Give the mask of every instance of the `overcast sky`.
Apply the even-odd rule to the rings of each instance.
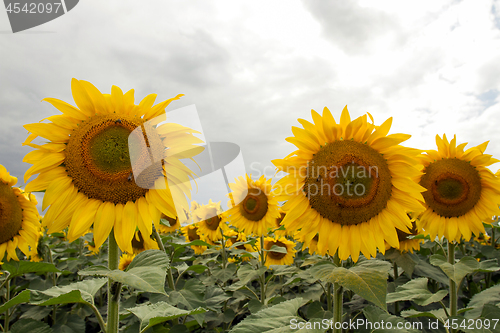
[[[158,93],[157,102],[182,93],[187,96],[170,104],[168,111],[195,103],[208,141],[232,141],[241,147],[248,173],[271,166],[271,160],[284,157],[295,148],[284,139],[292,135],[290,126],[299,126],[297,118],[311,119],[310,109],[321,111],[326,105],[338,120],[343,107],[347,105],[352,118],[370,111],[378,125],[390,116],[394,117],[391,133],[407,133],[413,136],[406,144],[421,149],[435,149],[435,134],[458,135],[458,141],[475,145],[492,140],[486,152],[500,158],[499,102],[500,76],[500,1],[482,0],[445,1],[328,1],[322,0],[282,1],[105,1],[85,0],[62,17],[24,32],[12,34],[6,12],[0,9],[0,161],[22,184],[22,176],[30,165],[22,162],[22,157],[32,149],[20,146],[28,134],[21,125],[35,122],[60,112],[41,99],[52,96],[73,104],[70,87],[71,77],[90,81],[104,93],[109,93],[113,84],[125,91],[134,88],[137,102],[150,93]]]

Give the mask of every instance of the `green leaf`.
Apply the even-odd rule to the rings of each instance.
[[[394,327],[397,327],[398,323],[402,323],[404,328],[406,322],[403,318],[392,315],[381,309],[374,306],[368,306],[363,309],[363,313],[365,316],[366,320],[372,323],[379,323],[384,322],[386,326],[390,321],[393,329],[371,329],[370,332],[385,333],[395,333]],[[420,332],[419,330],[409,329],[400,329],[396,331],[399,333],[416,333]],[[367,326],[365,322],[365,327]]]
[[[145,330],[151,327],[169,320],[190,315],[202,314],[208,311],[208,310],[201,308],[197,308],[189,311],[180,309],[173,306],[165,302],[159,302],[159,303],[143,305],[136,307],[128,309],[126,310],[137,316],[141,321],[141,331]]]
[[[166,294],[164,286],[166,277],[166,270],[161,267],[153,267],[150,266],[146,267],[134,267],[126,271],[117,270],[111,271],[106,275],[115,281],[120,282],[131,287],[147,292]]]
[[[205,291],[205,287],[199,280],[193,279],[189,279],[185,284],[183,289],[176,291],[171,291],[169,294],[169,302],[174,305],[178,306],[179,304],[185,306],[189,310],[193,310],[206,307],[203,294]],[[201,327],[204,320],[204,315],[200,313],[193,316]]]
[[[431,303],[438,302],[442,300],[449,292],[445,290],[439,290],[437,293],[433,294],[427,288],[428,278],[417,278],[410,281],[403,285],[396,288],[396,291],[387,295],[387,303],[391,303],[405,300],[412,301],[421,306],[425,306]]]
[[[280,303],[271,307],[265,308],[254,314],[248,316],[235,326],[233,328],[229,333],[254,333],[271,332],[275,333],[296,332],[324,332],[326,329],[309,329],[297,330],[299,325],[306,325],[305,321],[297,315],[298,309],[303,305],[303,298],[296,298],[291,300]]]
[[[500,284],[494,286],[484,290],[481,292],[473,296],[468,304],[468,307],[473,309],[465,313],[465,317],[474,319],[480,316],[484,306],[487,304],[492,303],[498,307],[500,304]]]
[[[163,251],[157,250],[147,250],[138,254],[133,260],[128,267],[129,270],[138,267],[159,267],[164,269],[168,269],[169,265],[169,258],[167,254]]]
[[[10,308],[16,305],[23,303],[28,303],[30,299],[30,291],[28,290],[24,290],[9,301],[0,306],[0,313],[3,313]]]
[[[55,305],[73,303],[84,303],[86,302],[94,304],[94,295],[107,283],[107,279],[99,278],[101,279],[94,279],[81,281],[60,287],[56,286],[44,291],[39,291],[31,290],[31,297],[30,304],[47,306],[48,305]]]
[[[287,252],[287,251],[286,247],[279,246],[275,245],[273,245],[269,250],[265,250],[263,251],[271,252],[282,253],[286,254]]]
[[[267,271],[267,267],[260,267],[259,269],[255,270],[253,269],[251,265],[243,265],[238,269],[237,274],[239,281],[234,283],[229,286],[228,286],[227,290],[229,290],[234,291],[244,287],[251,281],[258,278],[261,275]]]
[[[459,262],[458,262],[453,265],[447,262],[446,258],[442,255],[432,255],[430,258],[430,262],[432,265],[440,267],[447,276],[458,284],[459,284],[464,277],[468,274],[476,272],[491,272],[496,271],[500,269],[497,265],[497,260],[495,259],[487,260],[480,263],[474,258],[468,256],[461,258]]]
[[[418,257],[414,254],[409,253],[405,253],[401,254],[398,250],[392,249],[387,251],[385,255],[386,258],[392,260],[400,267],[404,270],[407,276],[411,278],[415,267],[419,261]]]
[[[166,277],[165,263],[168,268],[168,257],[160,254],[158,250],[149,250],[141,253],[133,260],[126,271],[116,270],[110,271],[107,267],[101,266],[92,266],[78,272],[79,275],[88,276],[94,276],[95,275],[109,277],[116,281],[137,289],[148,292],[165,294],[164,284]],[[151,258],[153,266],[145,265],[149,256]],[[139,256],[145,252],[150,252],[143,256]],[[139,258],[133,266],[132,265],[137,258]]]
[[[33,319],[28,318],[24,319],[21,319],[15,322],[12,326],[10,330],[11,333],[53,333],[52,328],[47,324]]]
[[[365,299],[372,302],[386,311],[387,276],[386,265],[378,263],[365,264],[361,264],[348,269],[342,267],[338,267],[331,263],[327,262],[322,262],[310,268],[311,273],[314,277],[323,281],[334,283],[338,283],[344,287],[354,292]],[[378,269],[371,268],[376,266]]]
[[[194,271],[196,273],[203,273],[206,269],[207,271],[208,267],[204,265],[192,265],[187,268],[188,271]]]
[[[443,308],[435,310],[423,311],[422,312],[412,309],[404,311],[401,312],[401,316],[405,318],[429,317],[431,318],[440,320],[442,322],[447,319],[446,313],[445,312]]]
[[[14,278],[12,277],[20,276],[26,273],[39,273],[56,272],[60,272],[60,270],[56,268],[53,264],[40,262],[20,261],[9,261],[2,264],[2,269],[9,272],[10,274],[9,278]]]
[[[433,266],[426,262],[422,260],[414,267],[414,274],[418,276],[426,277],[430,278],[447,286],[449,285],[449,278],[438,268]]]

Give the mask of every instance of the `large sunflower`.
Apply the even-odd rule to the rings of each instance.
[[[193,173],[177,159],[193,157],[203,148],[193,145],[202,141],[191,135],[197,131],[175,124],[169,123],[159,126],[153,125],[165,117],[164,109],[173,100],[179,99],[182,95],[154,105],[156,94],[147,95],[138,105],[134,105],[134,89],[124,94],[120,88],[113,86],[110,94],[102,94],[89,82],[73,79],[71,85],[73,97],[77,107],[52,97],[44,99],[64,114],[46,118],[52,123],[36,123],[23,126],[31,133],[24,143],[36,149],[25,156],[24,161],[33,164],[25,174],[25,181],[35,174],[40,174],[25,187],[27,191],[46,191],[43,200],[43,209],[49,206],[43,221],[51,233],[62,230],[69,226],[68,240],[73,241],[79,237],[93,224],[95,244],[97,248],[101,246],[113,228],[118,245],[123,251],[131,252],[130,246],[136,227],[149,236],[152,231],[152,220],[157,227],[162,213],[172,217],[176,217],[176,205],[187,205],[183,190],[189,195],[189,178]],[[142,167],[151,156],[163,157],[162,164],[156,163],[139,175],[133,175],[131,156],[135,156],[134,165]],[[129,141],[145,142],[144,147],[129,151]],[[38,136],[48,139],[50,143],[39,145],[31,142]],[[168,188],[165,177],[181,185]],[[143,131],[134,131],[137,127]]]
[[[437,135],[436,140],[438,150],[430,150],[422,154],[423,174],[420,179],[420,184],[428,190],[424,194],[426,209],[420,217],[420,227],[432,238],[445,236],[449,241],[460,241],[461,237],[469,241],[473,232],[476,236],[485,232],[482,222],[491,223],[491,216],[500,215],[498,204],[500,200],[500,181],[487,167],[497,162],[491,155],[484,154],[488,141],[482,144],[464,151],[467,142],[457,146],[455,137],[449,142],[444,134],[442,138]]]
[[[253,181],[248,174],[245,178],[241,176],[236,179],[235,183],[228,184],[232,191],[229,195],[230,199],[228,206],[232,207],[223,214],[225,221],[234,226],[240,231],[244,231],[248,235],[254,234],[259,236],[267,234],[269,228],[275,228],[276,224],[276,219],[280,217],[278,202],[276,197],[272,191],[271,179],[267,180],[263,175],[257,181]]]
[[[220,202],[216,203],[212,202],[210,198],[208,205],[193,205],[194,211],[193,209],[191,213],[193,221],[198,228],[200,234],[203,235],[203,240],[209,243],[214,244],[218,241],[222,239],[221,229],[224,233],[229,227],[223,222],[220,216],[222,210]]]
[[[283,237],[264,237],[264,252],[265,264],[268,268],[272,265],[289,265],[293,264],[296,251],[295,248],[295,243]],[[273,246],[281,247],[285,249],[286,253],[282,252],[270,251]],[[258,239],[256,245],[257,248],[261,249],[260,239]]]
[[[7,253],[7,261],[12,259],[18,261],[19,259],[16,253],[16,248],[18,248],[28,257],[36,258],[38,253],[37,248],[40,231],[40,218],[36,207],[37,201],[33,194],[24,193],[20,188],[13,187],[17,182],[17,178],[10,175],[4,166],[0,165],[0,262]]]
[[[396,228],[407,232],[412,225],[406,217],[406,211],[423,211],[421,193],[424,189],[414,181],[420,174],[416,157],[418,150],[398,145],[411,136],[404,134],[388,134],[392,121],[391,117],[378,127],[368,122],[366,114],[352,121],[345,106],[338,125],[329,110],[325,108],[322,116],[313,110],[312,115],[314,123],[299,119],[304,128],[291,127],[295,136],[286,139],[297,146],[297,150],[283,159],[273,161],[278,170],[289,173],[276,183],[274,189],[280,200],[287,200],[283,207],[286,215],[282,222],[287,230],[297,230],[300,238],[312,239],[316,234],[320,235],[316,252],[323,255],[328,251],[332,255],[338,250],[340,259],[345,260],[351,255],[353,261],[357,261],[360,251],[368,258],[376,255],[376,250],[385,251],[384,240],[395,247],[399,244]]]

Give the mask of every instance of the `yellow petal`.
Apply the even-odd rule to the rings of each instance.
[[[95,247],[98,248],[103,244],[108,237],[115,223],[115,207],[114,203],[110,202],[104,202],[99,208],[96,214],[94,224],[94,235]]]
[[[74,101],[78,108],[86,115],[90,117],[95,114],[95,108],[93,102],[91,98],[81,83],[77,79],[73,78],[71,82],[71,88]]]

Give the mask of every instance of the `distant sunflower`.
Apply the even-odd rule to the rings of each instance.
[[[412,227],[409,233],[404,232],[400,230],[397,230],[399,242],[399,249],[398,247],[399,252],[404,253],[409,252],[413,253],[414,250],[419,252],[420,248],[420,244],[425,242],[423,239],[415,239],[410,237],[419,235],[422,231],[417,227],[416,219],[409,217],[412,223]]]
[[[157,242],[150,237],[152,236],[144,237],[142,234],[139,230],[136,230],[134,237],[131,242],[132,250],[133,253],[136,254],[140,253],[146,250],[155,249],[159,249]]]
[[[200,234],[204,236],[204,240],[214,244],[218,241],[222,239],[221,229],[224,233],[229,227],[223,222],[220,216],[222,212],[220,202],[216,203],[212,202],[210,198],[208,205],[197,205],[194,210],[191,211],[192,218],[198,229]]]
[[[289,230],[286,230],[282,222],[286,214],[280,207],[279,212],[279,217],[275,219],[275,229],[273,232],[275,235],[280,236],[284,236],[292,234],[293,233]]]
[[[40,174],[25,187],[27,191],[44,191],[43,208],[49,207],[42,223],[49,228],[48,233],[60,231],[69,226],[68,241],[74,241],[93,225],[96,248],[102,245],[113,228],[117,243],[122,250],[130,252],[130,244],[137,226],[145,234],[152,234],[152,222],[158,227],[161,213],[173,217],[176,213],[176,205],[187,205],[184,194],[189,191],[189,178],[194,174],[177,159],[193,157],[203,149],[195,144],[202,142],[192,135],[195,131],[177,124],[168,123],[158,126],[147,121],[165,114],[164,108],[173,100],[179,99],[182,94],[153,106],[157,94],[147,95],[138,105],[134,105],[134,89],[124,94],[120,88],[112,85],[111,94],[103,94],[89,82],[73,79],[71,83],[72,94],[77,107],[52,97],[44,99],[64,114],[46,118],[52,122],[28,124],[24,126],[31,133],[24,144],[37,149],[25,155],[24,161],[33,164],[25,174],[25,181],[35,174]],[[163,157],[163,163],[147,168],[139,175],[133,176],[131,156],[137,156],[137,163],[143,163],[151,155]],[[147,143],[147,148],[129,151],[129,139]],[[167,189],[165,176],[183,185]],[[49,140],[48,144],[38,145],[31,142],[39,136]],[[137,127],[143,131],[134,131]],[[142,185],[137,185],[136,180]]]
[[[263,175],[256,181],[252,180],[249,175],[245,175],[245,178],[241,176],[234,183],[228,184],[233,192],[229,194],[230,200],[227,206],[232,207],[224,213],[224,220],[229,222],[229,224],[234,226],[248,235],[254,234],[259,236],[267,234],[268,230],[276,227],[276,220],[280,215],[276,197],[272,192],[271,179],[266,179]]]
[[[181,228],[181,224],[178,217],[173,218],[165,215],[162,213],[161,219],[159,224],[158,227],[158,232],[164,234],[175,232],[175,231],[180,229]],[[164,223],[166,222],[170,225],[168,226]]]
[[[191,242],[195,240],[201,240],[199,233],[198,227],[195,225],[188,225],[184,227],[182,227],[182,232],[186,240],[186,242]],[[207,246],[192,245],[191,248],[194,250],[195,254],[203,254],[207,248]]]
[[[37,201],[33,194],[24,193],[20,188],[13,187],[17,182],[17,178],[10,175],[4,166],[0,165],[0,262],[7,253],[7,260],[14,260],[19,261],[16,251],[17,247],[28,257],[38,255],[37,248],[40,230],[40,218],[36,207]]]
[[[401,146],[400,143],[409,139],[411,135],[401,134],[387,135],[391,126],[392,118],[387,119],[380,127],[368,122],[366,114],[352,121],[346,107],[343,111],[338,125],[329,110],[324,107],[323,116],[312,110],[313,123],[299,119],[304,128],[291,127],[294,137],[288,137],[287,141],[296,145],[298,149],[283,159],[272,161],[278,170],[289,173],[273,186],[279,200],[287,200],[283,207],[286,215],[282,222],[286,229],[298,230],[298,237],[312,239],[316,234],[320,235],[317,248],[318,252],[334,254],[338,250],[339,259],[346,260],[349,256],[356,262],[361,251],[367,258],[376,256],[377,250],[385,251],[384,239],[393,246],[398,246],[397,229],[408,231],[412,224],[406,217],[406,211],[423,211],[421,192],[425,189],[414,181],[420,174],[416,157],[421,151]]]
[[[123,271],[125,271],[133,260],[135,258],[136,254],[131,254],[123,253],[120,258],[119,264],[118,268]]]
[[[423,173],[420,179],[420,184],[428,190],[422,194],[425,200],[426,209],[420,217],[420,227],[433,239],[437,236],[446,238],[450,241],[470,240],[472,232],[476,235],[485,233],[483,222],[491,223],[491,216],[499,215],[498,203],[500,203],[500,181],[487,167],[497,162],[491,155],[484,154],[488,141],[482,144],[464,151],[467,142],[456,146],[456,136],[449,142],[444,134],[442,138],[437,135],[436,140],[438,150],[428,150],[422,155]]]
[[[317,250],[319,238],[319,234],[316,234],[315,236],[309,239],[310,238],[297,239],[297,241],[302,242],[302,249],[300,250],[305,251],[303,250],[308,249],[308,253],[311,255],[316,254],[314,253],[320,254],[316,252],[318,251]]]
[[[235,244],[239,242],[246,242],[247,238],[245,234],[241,232],[237,232],[232,229],[228,228],[224,233],[225,236],[228,237],[226,241],[226,247],[231,247]],[[242,244],[235,247],[237,248],[235,249],[244,250],[248,252],[255,252],[254,248],[249,244]]]
[[[265,264],[268,268],[272,265],[289,265],[293,264],[296,251],[295,248],[295,243],[283,237],[278,237],[274,238],[270,237],[264,237],[264,250]],[[280,247],[286,249],[286,253],[278,252],[274,251],[270,251],[273,246]],[[261,248],[260,239],[258,239],[256,244],[257,248]]]

